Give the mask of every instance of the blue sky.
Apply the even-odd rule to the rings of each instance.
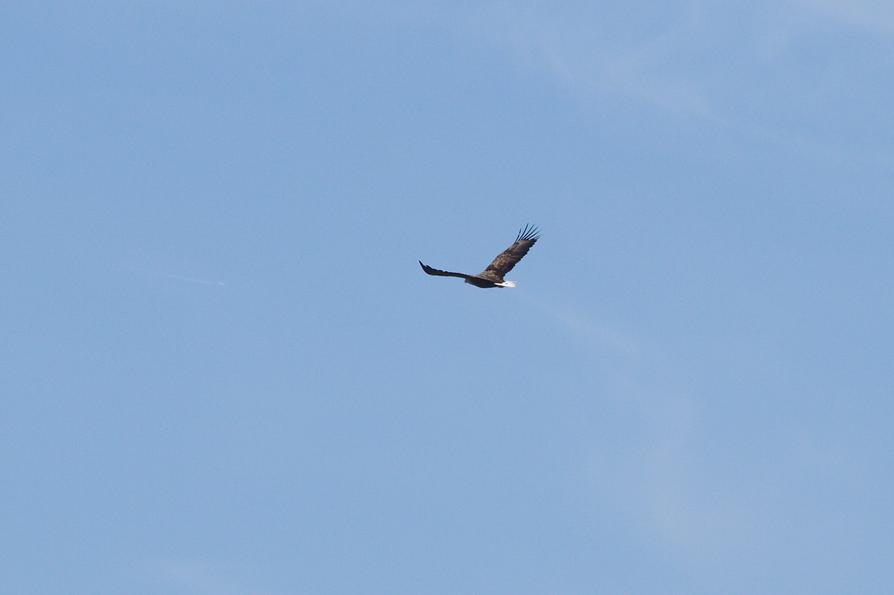
[[[7,593],[249,594],[332,593],[889,593],[894,493],[892,420],[892,229],[894,7],[869,0],[805,0],[774,2],[519,2],[133,2],[9,3],[0,8],[0,60],[6,89],[0,96],[0,247],[3,257],[0,461],[2,465],[0,591]],[[511,275],[517,289],[485,291],[421,273],[416,260],[452,270],[479,272],[529,221],[543,228],[543,238]]]

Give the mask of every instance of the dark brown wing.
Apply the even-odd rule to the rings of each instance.
[[[515,241],[511,246],[497,256],[487,268],[479,276],[495,280],[502,282],[505,275],[524,257],[539,238],[540,231],[534,226],[527,225],[524,229],[519,232]]]
[[[442,276],[457,277],[466,279],[474,276],[461,273],[439,270],[424,264],[420,260],[419,263],[425,273],[435,276]]]

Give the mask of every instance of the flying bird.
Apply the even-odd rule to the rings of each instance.
[[[540,231],[534,226],[526,225],[524,229],[519,231],[515,241],[512,245],[497,256],[487,267],[484,271],[476,275],[439,270],[419,262],[424,272],[430,275],[456,277],[463,278],[466,283],[481,288],[506,287],[517,287],[513,281],[505,281],[504,276],[524,257],[539,238]]]

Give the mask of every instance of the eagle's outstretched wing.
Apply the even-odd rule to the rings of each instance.
[[[515,241],[511,246],[498,255],[486,269],[479,276],[503,282],[503,276],[507,273],[524,257],[539,238],[539,230],[533,226],[527,225],[524,229],[519,232]]]
[[[474,276],[461,273],[439,270],[424,264],[420,260],[419,263],[425,273],[435,276],[442,276],[457,277],[461,278],[466,279]]]

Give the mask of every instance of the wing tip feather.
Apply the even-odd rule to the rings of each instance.
[[[532,225],[528,223],[525,227],[520,230],[517,235],[516,242],[521,241],[529,241],[536,242],[539,238],[541,233],[539,229],[536,225]]]

